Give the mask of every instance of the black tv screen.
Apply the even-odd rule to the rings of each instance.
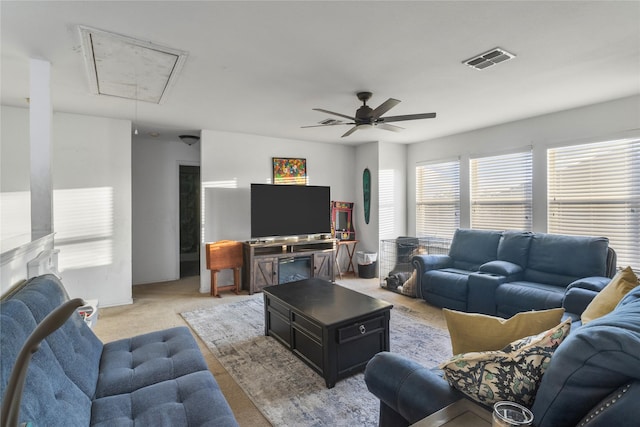
[[[322,186],[282,185],[264,184],[251,184],[251,235],[253,239],[282,236],[295,236],[331,233],[330,187]]]

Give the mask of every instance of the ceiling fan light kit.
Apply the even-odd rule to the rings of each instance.
[[[374,127],[378,127],[385,130],[396,132],[403,130],[403,128],[399,126],[388,124],[391,122],[436,118],[436,113],[426,113],[383,117],[384,114],[402,101],[392,98],[391,97],[374,109],[367,105],[367,101],[372,97],[372,92],[363,91],[356,94],[357,98],[364,104],[356,110],[355,116],[351,116],[319,108],[314,108],[313,110],[333,115],[351,120],[351,122],[344,122],[340,120],[332,119],[326,119],[321,121],[319,125],[303,126],[304,127],[318,127],[339,125],[343,124],[348,125],[354,126],[341,136],[347,137],[359,129]]]

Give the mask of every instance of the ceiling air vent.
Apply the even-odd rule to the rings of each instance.
[[[499,48],[495,48],[491,50],[482,54],[476,56],[470,59],[463,61],[463,63],[469,66],[478,70],[482,70],[515,57],[515,55],[508,52],[503,49]]]
[[[165,98],[169,90],[174,83],[187,57],[187,52],[167,47],[121,35],[83,26],[78,26],[82,42],[82,47],[91,91],[96,94],[112,96],[160,104]]]

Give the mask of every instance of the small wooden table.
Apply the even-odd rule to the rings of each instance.
[[[492,414],[487,410],[481,406],[467,399],[461,399],[446,407],[424,418],[410,427],[491,427],[492,423]]]
[[[207,267],[211,272],[211,296],[216,296],[220,298],[219,291],[229,289],[233,290],[235,294],[238,294],[240,289],[240,270],[243,265],[243,246],[241,242],[224,240],[213,243],[206,243],[206,259]],[[219,287],[217,283],[217,273],[224,269],[234,269],[234,284]]]
[[[337,245],[335,263],[340,278],[347,274],[353,274],[355,277],[355,268],[353,262],[353,257],[358,241],[359,240],[338,240]],[[348,260],[347,269],[342,273],[339,261],[340,249],[344,245],[346,248]]]

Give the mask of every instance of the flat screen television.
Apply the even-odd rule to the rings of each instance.
[[[251,184],[251,235],[252,239],[309,235],[331,233],[330,187],[322,186],[286,185],[262,184]]]

